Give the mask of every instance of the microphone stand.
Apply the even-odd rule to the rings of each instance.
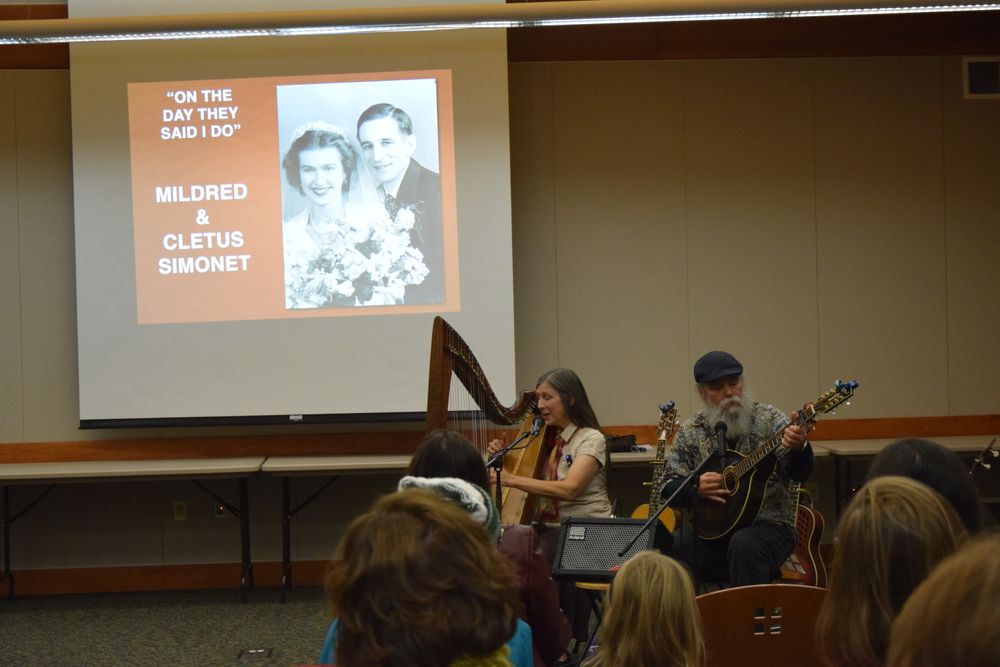
[[[640,537],[644,533],[657,521],[662,513],[670,504],[679,493],[694,479],[699,476],[710,461],[716,457],[709,455],[698,464],[665,501],[661,503],[659,508],[656,513],[650,516],[640,529],[635,536],[623,549],[618,552],[618,556],[621,558],[630,550]]]
[[[492,468],[496,471],[496,482],[495,497],[498,514],[502,515],[502,488],[500,482],[501,473],[504,463],[504,458],[507,453],[520,443],[529,438],[538,436],[540,432],[533,429],[524,432],[509,444],[505,446],[490,457],[487,461],[485,466],[487,469]]]

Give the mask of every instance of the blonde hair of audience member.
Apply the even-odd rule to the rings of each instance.
[[[430,491],[412,489],[385,496],[351,523],[338,547],[325,581],[333,613],[340,619],[336,650],[339,667],[439,667],[450,665],[493,667],[510,664],[503,648],[514,632],[519,601],[514,575],[506,559],[492,546],[485,530],[461,508]]]
[[[587,667],[631,667],[637,665],[654,665],[684,667],[696,667],[704,664],[705,652],[700,614],[689,574],[677,561],[653,551],[643,551],[630,558],[618,571],[611,586],[597,654]]]
[[[905,477],[887,476],[869,481],[854,497],[838,523],[829,591],[820,610],[816,625],[817,648],[827,664],[839,667],[875,666],[883,664],[893,621],[911,593],[939,562],[954,552],[966,538],[966,530],[952,506],[936,492],[920,482]]]
[[[1000,664],[1000,642],[996,636],[1000,625],[1000,533],[992,533],[973,541],[937,566],[926,580],[918,586],[904,606],[893,627],[887,667],[995,667]]]

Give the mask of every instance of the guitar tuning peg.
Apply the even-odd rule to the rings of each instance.
[[[993,464],[989,463],[981,462],[981,467],[987,470],[990,470]]]

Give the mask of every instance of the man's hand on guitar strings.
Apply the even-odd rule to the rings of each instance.
[[[704,499],[713,502],[725,504],[731,492],[723,486],[723,479],[721,474],[717,472],[703,472],[698,479],[697,494]]]
[[[808,423],[803,426],[794,423],[799,417],[798,410],[790,416],[791,423],[784,431],[782,435],[782,446],[786,448],[798,451],[802,450],[807,439],[807,433],[815,428],[815,423]]]

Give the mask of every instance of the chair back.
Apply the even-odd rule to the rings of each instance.
[[[827,589],[795,584],[765,584],[724,589],[696,597],[702,617],[707,658],[706,667],[731,667],[735,664],[745,664],[749,656],[755,665],[821,665],[814,646],[814,625]]]

